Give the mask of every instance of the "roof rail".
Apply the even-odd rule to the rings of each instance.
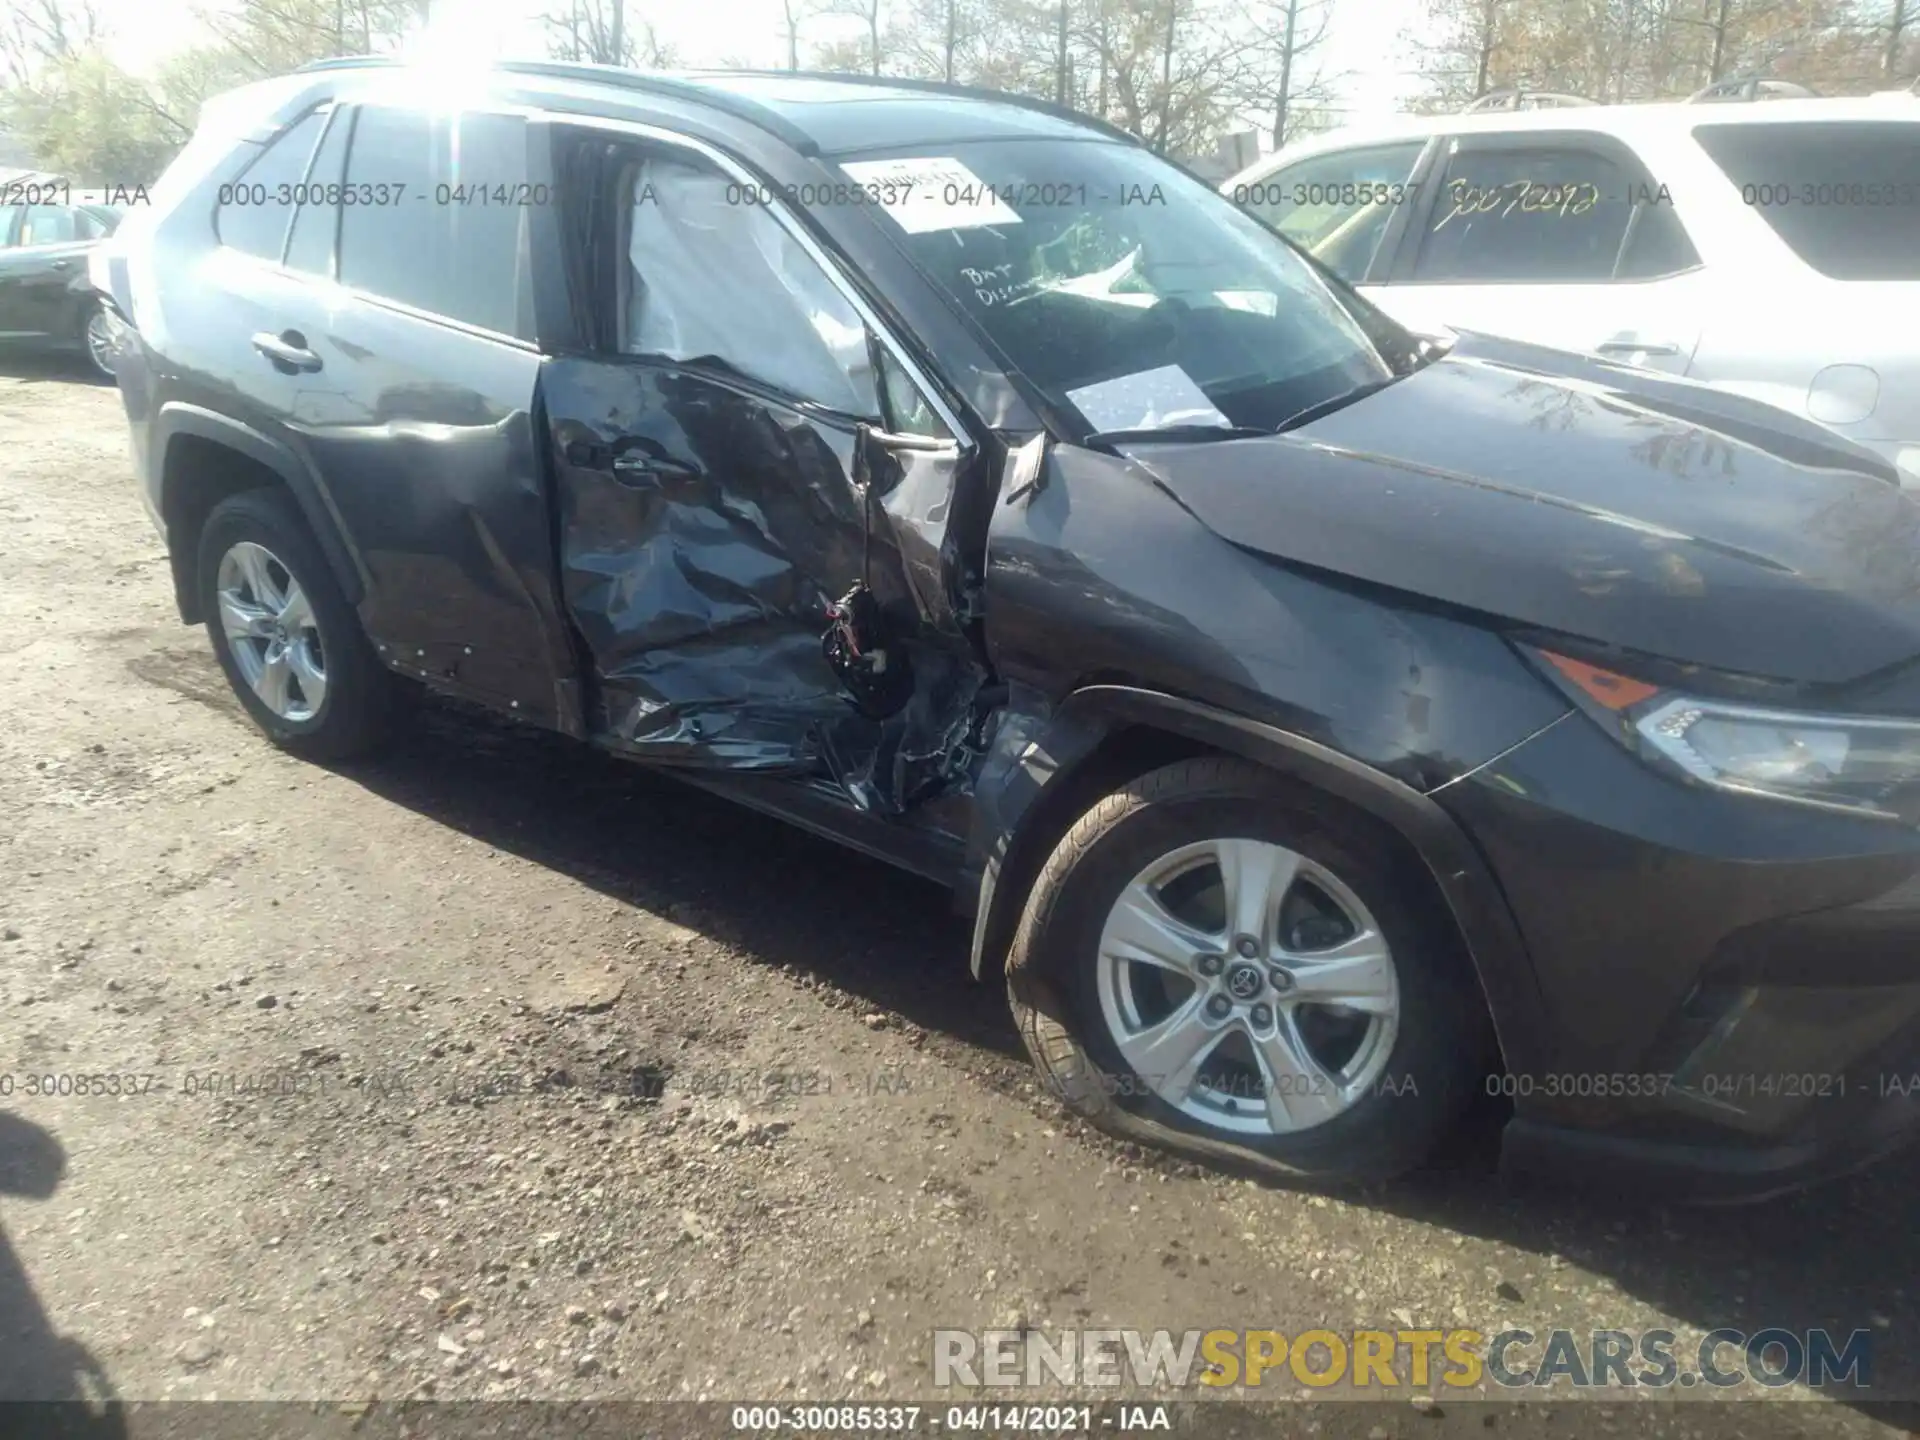
[[[1509,88],[1489,92],[1475,99],[1461,109],[1462,114],[1520,110],[1524,108],[1566,108],[1590,106],[1602,103],[1586,97],[1566,93],[1516,88]]]
[[[684,72],[696,76],[790,79],[801,79],[906,90],[1011,105],[1079,125],[1136,145],[1144,143],[1140,136],[1103,119],[1048,100],[1021,93],[917,77],[806,70],[716,69]]]
[[[329,57],[309,62],[297,68],[294,73],[304,73],[394,66],[400,62],[392,56],[361,55]]]
[[[1017,93],[916,78],[812,71],[720,69],[664,73],[577,62],[499,59],[490,68],[503,73],[575,80],[699,102],[763,128],[808,155],[818,153],[818,142],[772,108],[738,92],[699,83],[699,78],[796,78],[917,91],[1012,105],[1074,123],[1130,144],[1142,144],[1140,137],[1107,121],[1046,100]],[[334,57],[300,66],[300,73],[398,67],[408,63],[397,56]]]
[[[777,112],[745,96],[699,84],[674,75],[597,64],[557,61],[497,60],[488,67],[496,72],[603,84],[627,90],[700,103],[766,130],[805,155],[817,155],[819,147],[814,139]],[[350,70],[401,68],[409,62],[393,55],[328,58],[300,67],[300,73]]]
[[[1689,97],[1687,103],[1724,103],[1796,98],[1820,98],[1818,92],[1809,87],[1793,82],[1752,75],[1719,81],[1702,88]]]

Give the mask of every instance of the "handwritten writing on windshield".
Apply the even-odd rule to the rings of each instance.
[[[1437,233],[1457,218],[1486,214],[1496,214],[1503,217],[1516,213],[1567,217],[1583,215],[1595,207],[1600,197],[1598,187],[1591,182],[1554,183],[1519,180],[1495,186],[1476,186],[1465,180],[1453,180],[1447,187],[1447,212],[1432,228]]]
[[[1013,279],[1014,264],[1009,262],[984,269],[961,267],[960,274],[973,289],[979,304],[983,307],[1006,304],[1041,287],[1043,283],[1043,276],[1032,276],[1022,279]]]

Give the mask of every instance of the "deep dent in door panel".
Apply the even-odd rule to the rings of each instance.
[[[851,481],[852,427],[668,365],[562,359],[548,362],[543,380],[552,433],[563,591],[597,673],[601,738],[627,754],[665,765],[831,779],[858,808],[897,814],[956,782],[983,672],[953,617],[957,578],[943,523],[953,503],[924,464],[907,469],[884,455],[875,466],[870,517]],[[857,711],[821,651],[829,604],[865,574],[917,679],[911,699],[897,714],[874,720]],[[649,459],[649,474],[620,478],[612,460],[621,454]]]
[[[570,654],[553,584],[548,536],[548,500],[531,405],[539,361],[534,355],[357,299],[323,319],[316,306],[283,310],[324,361],[319,372],[287,380],[287,445],[310,464],[368,576],[361,617],[387,662],[437,688],[500,706],[529,721],[579,733]]]

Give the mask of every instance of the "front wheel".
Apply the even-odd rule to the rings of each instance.
[[[375,749],[388,735],[395,713],[395,678],[378,660],[289,494],[271,488],[237,493],[215,507],[202,531],[198,557],[199,598],[214,650],[234,692],[253,720],[281,747],[310,760],[341,760]]]
[[[1207,1158],[1251,1161],[1259,1168],[1326,1183],[1384,1179],[1419,1164],[1460,1117],[1486,1057],[1488,1030],[1478,987],[1443,917],[1431,913],[1394,849],[1335,805],[1247,761],[1205,757],[1169,766],[1106,796],[1062,838],[1030,894],[1007,964],[1010,999],[1027,1048],[1058,1097],[1103,1130]]]

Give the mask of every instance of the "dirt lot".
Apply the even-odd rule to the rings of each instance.
[[[116,392],[19,366],[0,382],[0,1348],[0,1397],[112,1392],[124,1399],[631,1398],[635,1399],[962,1398],[932,1389],[930,1330],[985,1326],[1625,1328],[1872,1328],[1874,1395],[1919,1397],[1920,1165],[1908,1159],[1810,1196],[1745,1211],[1693,1211],[1501,1185],[1474,1144],[1414,1181],[1347,1200],[1288,1193],[1125,1152],[1061,1119],[1032,1085],[996,990],[965,975],[965,931],[929,886],[569,743],[434,707],[390,760],[330,773],[269,749],[230,699],[201,633],[176,623],[161,548],[136,500]],[[1288,1384],[1279,1414],[1211,1408],[1200,1434],[1900,1434],[1862,1404],[1697,1405],[1674,1390],[1619,1406],[1558,1395],[1552,1405],[1344,1403]],[[45,1075],[129,1076],[118,1096],[26,1093]]]

